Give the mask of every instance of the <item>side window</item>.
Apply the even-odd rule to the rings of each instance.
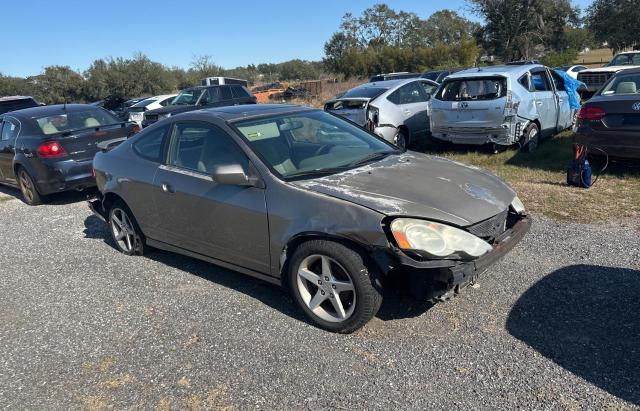
[[[203,173],[210,174],[216,166],[236,164],[240,164],[246,169],[248,161],[244,154],[228,134],[216,126],[207,123],[195,122],[177,123],[170,150],[169,161],[171,165]]]
[[[531,73],[531,81],[535,92],[536,91],[547,91],[551,90],[550,83],[549,85],[547,74],[543,71],[540,71]]]
[[[222,98],[222,100],[228,100],[232,99],[232,94],[229,86],[222,86],[224,87],[220,87]]]
[[[552,77],[556,90],[561,91],[566,91],[564,83],[564,81],[559,75],[552,71],[551,73]]]
[[[19,127],[17,123],[13,120],[5,119],[2,123],[2,128],[0,140],[3,141],[13,140],[17,136]]]
[[[170,129],[170,125],[168,125],[152,130],[140,135],[133,144],[133,148],[136,153],[142,157],[149,160],[160,163],[163,159],[164,148],[166,139]]]
[[[425,93],[430,95],[434,94],[437,88],[437,86],[436,86],[424,81],[421,81],[420,83]]]
[[[417,82],[412,82],[401,87],[397,91],[399,104],[408,104],[413,103],[424,102],[425,100],[420,90],[420,87]]]
[[[249,93],[241,86],[232,86],[232,88],[233,96],[236,98],[241,98],[250,97]]]
[[[531,91],[532,91],[532,89],[530,85],[529,76],[528,74],[523,74],[518,80],[519,84],[521,84],[526,90]]]
[[[159,103],[162,107],[165,107],[170,104],[174,97],[170,97],[170,98],[165,99]]]

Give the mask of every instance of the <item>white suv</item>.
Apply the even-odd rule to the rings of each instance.
[[[135,104],[128,109],[129,116],[128,121],[136,122],[139,125],[141,125],[145,111],[152,110],[160,108],[165,107],[170,104],[177,94],[169,94],[165,95],[161,95],[147,98]]]

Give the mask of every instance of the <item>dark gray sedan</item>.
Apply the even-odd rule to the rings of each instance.
[[[472,283],[485,269],[511,249],[524,235],[531,224],[522,204],[510,187],[493,175],[473,167],[435,157],[402,151],[371,133],[327,112],[302,107],[278,105],[228,107],[190,112],[163,120],[108,151],[97,154],[93,163],[101,197],[90,205],[109,225],[114,242],[124,254],[143,254],[146,245],[191,256],[287,287],[308,317],[320,327],[337,332],[352,332],[367,323],[381,306],[384,285],[392,277],[407,277],[413,292],[426,299],[445,299]]]

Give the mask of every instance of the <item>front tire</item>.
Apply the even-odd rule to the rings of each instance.
[[[27,171],[23,167],[19,167],[17,171],[17,180],[25,203],[32,206],[43,204],[44,200],[43,196],[40,195],[33,179]]]
[[[308,317],[321,328],[337,333],[350,333],[364,326],[378,311],[382,302],[382,295],[379,287],[375,285],[377,272],[373,266],[366,263],[361,254],[346,246],[335,242],[323,240],[313,240],[301,244],[291,256],[288,273],[289,286],[297,303]]]
[[[145,246],[145,239],[130,209],[121,201],[114,202],[109,211],[109,230],[117,249],[121,252],[127,255],[143,255]]]

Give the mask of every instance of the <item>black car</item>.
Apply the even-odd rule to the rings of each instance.
[[[419,77],[424,78],[440,83],[448,76],[459,71],[463,70],[463,68],[450,68],[452,69],[434,70],[425,72]]]
[[[582,107],[577,115],[575,142],[586,145],[591,153],[597,155],[605,154],[611,157],[623,158],[640,159],[640,69],[629,69],[618,73],[604,84],[602,88],[589,100]]]
[[[139,127],[133,123],[123,122],[104,109],[92,105],[76,104],[69,104],[28,108],[0,115],[0,183],[16,186],[20,189],[27,204],[36,205],[42,203],[48,194],[75,189],[82,189],[96,185],[92,173],[92,161],[100,142],[129,136],[139,131]]]
[[[157,121],[175,114],[191,111],[196,109],[247,104],[256,104],[256,98],[244,86],[237,84],[230,85],[200,86],[186,89],[181,91],[175,98],[170,105],[158,109],[147,111],[144,115],[142,123],[143,127],[149,126]]]
[[[369,82],[377,82],[391,80],[397,80],[402,79],[415,78],[420,77],[420,73],[400,72],[396,72],[392,73],[381,74],[375,75],[369,78]]]
[[[9,96],[5,97],[0,97],[0,115],[10,111],[39,106],[39,105],[32,97],[26,96]]]

